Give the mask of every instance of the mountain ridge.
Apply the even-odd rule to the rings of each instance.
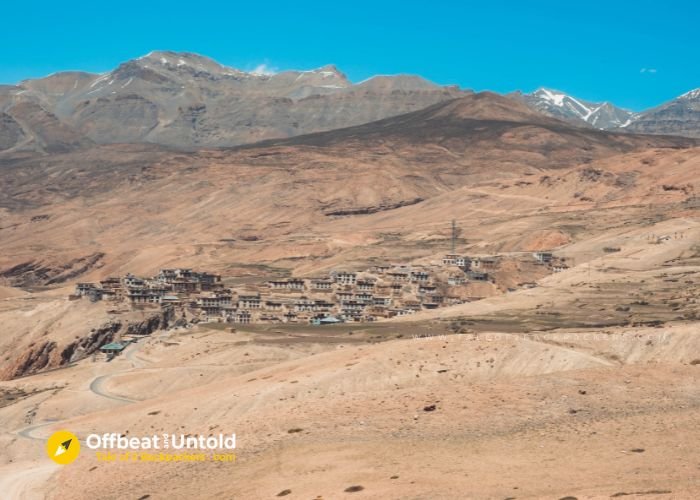
[[[208,57],[194,53],[158,50],[120,64],[111,71],[98,74],[74,70],[54,73],[42,78],[24,80],[17,85],[0,85],[0,152],[35,151],[49,153],[93,144],[130,143],[153,143],[189,150],[212,147],[229,147],[269,140],[280,140],[360,125],[420,110],[435,104],[474,94],[453,85],[440,86],[418,75],[379,75],[354,83],[333,64],[310,70],[290,70],[270,72],[264,68],[246,71],[224,65]],[[609,102],[590,102],[553,89],[542,87],[530,93],[515,92],[506,95],[523,103],[542,115],[566,121],[577,126],[621,132],[700,137],[700,89],[695,89],[655,108],[637,113],[620,108]]]
[[[72,71],[52,74],[40,79],[22,81],[18,85],[0,87],[0,112],[8,114],[18,105],[29,101],[58,118],[62,125],[96,143],[149,142],[185,148],[231,146],[275,138],[282,138],[365,123],[415,110],[470,93],[452,86],[443,87],[416,76],[403,75],[378,77],[354,85],[334,64],[304,71],[290,70],[269,74],[258,71],[247,72],[226,66],[199,54],[164,51],[154,51],[141,57],[124,62],[111,71],[100,74]],[[0,128],[0,144],[6,150],[34,149],[49,153],[39,142],[22,141],[22,137],[35,135],[30,129],[18,134],[14,127],[6,124]]]

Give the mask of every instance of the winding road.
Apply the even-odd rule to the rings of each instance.
[[[26,462],[18,463],[5,467],[0,475],[0,497],[15,500],[31,500],[44,498],[43,489],[52,475],[59,470],[60,466],[52,462],[44,460],[40,462]],[[124,355],[127,360],[131,362],[131,368],[106,375],[97,376],[90,382],[89,389],[94,395],[127,404],[134,403],[138,401],[106,392],[103,387],[105,382],[112,377],[132,370],[144,368],[145,362],[136,355],[143,344],[135,343],[128,347]],[[63,421],[56,419],[33,424],[13,432],[13,434],[25,439],[44,443],[49,436],[43,435],[37,435],[35,431],[54,426]]]
[[[125,370],[120,372],[99,376],[92,380],[89,387],[90,391],[99,396],[109,399],[126,403],[134,403],[138,401],[131,399],[125,397],[110,393],[104,390],[103,386],[105,382],[115,375],[118,375],[130,370]],[[132,365],[132,369],[139,369],[144,368],[145,362],[136,355],[143,345],[143,343],[139,343],[133,342],[125,349],[124,356]]]
[[[113,376],[113,375],[107,375],[99,376],[93,379],[89,387],[90,391],[99,396],[113,400],[118,401],[129,403],[133,403],[137,401],[131,399],[125,398],[121,396],[115,395],[104,391],[102,385],[103,387],[104,382]]]

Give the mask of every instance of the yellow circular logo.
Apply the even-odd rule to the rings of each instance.
[[[46,451],[49,457],[55,462],[62,465],[68,464],[72,462],[78,457],[80,450],[80,443],[77,437],[72,433],[65,430],[54,432],[49,438],[46,445]]]

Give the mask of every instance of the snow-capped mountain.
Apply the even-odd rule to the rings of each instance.
[[[660,106],[637,114],[623,130],[638,133],[677,135],[700,138],[700,88],[688,92]]]
[[[152,143],[188,148],[232,146],[354,126],[422,109],[435,104],[473,94],[454,86],[441,86],[415,75],[375,76],[355,84],[333,65],[307,70],[270,71],[265,65],[246,71],[226,66],[208,57],[186,52],[155,51],[125,62],[112,70],[99,74],[77,71],[58,72],[43,78],[26,80],[14,85],[0,85],[0,151],[68,151],[96,143]],[[518,92],[507,95],[539,113],[583,127],[634,133],[677,135],[700,138],[700,89],[693,90],[653,109],[634,114],[607,102],[593,103],[547,87],[528,94]]]
[[[545,88],[541,88],[529,94],[518,94],[514,96],[519,98],[532,108],[550,116],[581,125],[586,124],[595,128],[605,130],[620,127],[629,123],[633,116],[632,112],[617,107],[608,102],[595,103],[576,98],[559,91]]]

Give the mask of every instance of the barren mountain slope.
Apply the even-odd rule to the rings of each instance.
[[[432,255],[445,237],[441,230],[451,218],[470,219],[470,225],[504,225],[527,214],[540,214],[533,224],[540,230],[551,224],[547,207],[576,205],[586,212],[619,198],[624,206],[631,192],[651,203],[682,200],[693,194],[678,184],[664,164],[685,164],[686,182],[693,183],[694,154],[677,149],[692,145],[691,140],[606,133],[576,128],[534,113],[523,105],[492,94],[480,94],[372,124],[253,147],[185,153],[170,152],[153,146],[105,146],[46,158],[4,157],[0,182],[0,229],[2,250],[0,272],[11,284],[46,284],[118,272],[152,272],[163,266],[179,264],[230,271],[241,263],[277,264],[288,268],[330,265],[346,257],[348,265],[387,254],[388,249],[408,255]],[[470,229],[468,239],[475,244],[491,230]],[[501,243],[515,248],[522,235],[515,230]],[[626,165],[627,172],[614,172],[615,165]],[[300,257],[313,257],[314,261],[294,261]],[[598,167],[594,162],[614,158]],[[675,186],[663,190],[658,182]]]
[[[615,229],[695,214],[697,149],[681,149],[692,142],[682,139],[614,135],[571,127],[536,114],[522,105],[491,94],[473,96],[373,124],[254,147],[183,154],[148,145],[103,146],[45,158],[5,157],[0,185],[0,277],[2,284],[36,290],[127,273],[153,275],[159,268],[182,266],[217,271],[226,276],[252,276],[261,279],[288,273],[306,276],[340,267],[361,269],[376,261],[406,262],[435,259],[448,250],[448,222],[455,218],[462,231],[458,249],[470,254],[545,250],[587,240]],[[58,359],[72,356],[71,336],[85,337],[89,331],[63,328],[49,339],[39,339],[39,329],[29,335],[14,317],[8,320],[17,324],[13,353],[0,367],[10,374],[28,358],[31,366],[53,367]],[[67,306],[61,299],[45,308],[44,320],[53,322]],[[42,350],[46,340],[56,341],[44,364]]]
[[[53,367],[68,359],[74,365],[0,383],[0,490],[16,497],[33,494],[56,498],[167,498],[193,496],[232,498],[341,498],[350,494],[359,498],[602,498],[653,494],[657,498],[691,498],[698,486],[697,453],[700,364],[696,331],[700,286],[698,150],[693,140],[603,133],[569,126],[501,97],[483,93],[367,125],[242,148],[184,153],[147,145],[106,145],[47,157],[6,153],[0,165],[0,317],[3,378]],[[458,251],[469,255],[530,253],[535,250],[554,250],[568,259],[569,270],[540,279],[536,286],[398,321],[319,327],[303,325],[247,325],[234,333],[215,325],[160,329],[128,346],[123,355],[108,363],[79,355],[112,335],[144,327],[144,312],[111,309],[107,302],[69,301],[66,294],[73,282],[126,273],[152,274],[162,267],[184,266],[238,276],[308,275],[333,268],[362,268],[373,262],[431,262],[449,250],[449,220],[459,225]],[[156,433],[237,433],[236,463],[105,463],[86,447],[77,462],[58,470],[30,457],[44,456],[45,437],[58,428],[70,429],[83,439],[90,432],[135,436]]]
[[[694,89],[672,100],[652,109],[641,112],[634,116],[632,121],[625,126],[623,130],[638,133],[667,134],[680,135],[690,137],[700,137],[700,89]]]
[[[271,138],[281,138],[359,124],[419,109],[435,103],[470,94],[455,87],[443,87],[418,77],[403,75],[373,78],[358,84],[351,83],[341,71],[331,65],[308,71],[286,71],[271,75],[237,70],[196,54],[165,51],[154,51],[142,57],[125,62],[112,71],[97,75],[81,72],[61,72],[42,78],[0,88],[0,111],[11,115],[19,106],[32,105],[55,117],[63,128],[69,128],[87,139],[100,143],[146,142],[170,145],[180,148],[194,148],[243,144]],[[23,142],[16,138],[16,126],[0,115],[0,149],[43,151],[41,144]]]

